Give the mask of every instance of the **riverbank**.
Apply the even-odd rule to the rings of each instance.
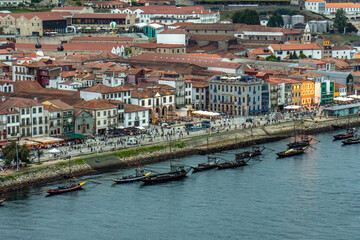
[[[191,155],[212,153],[244,147],[256,144],[271,142],[286,138],[292,136],[295,128],[309,134],[331,131],[336,127],[360,126],[360,117],[349,117],[351,118],[305,120],[282,123],[266,126],[261,126],[250,129],[233,130],[226,132],[199,136],[188,139],[179,140],[171,143],[164,143],[151,146],[134,148],[117,151],[113,151],[96,154],[90,154],[79,157],[69,163],[63,161],[52,164],[48,162],[47,166],[31,166],[30,168],[24,169],[19,173],[8,174],[0,177],[0,194],[5,192],[12,191],[31,186],[39,186],[54,181],[65,179],[71,176],[81,176],[115,170],[121,168],[126,168],[179,158]]]

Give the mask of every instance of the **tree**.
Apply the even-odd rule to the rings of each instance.
[[[75,4],[77,6],[82,6],[82,5],[81,1],[76,1]]]
[[[267,24],[268,27],[283,27],[284,23],[282,16],[279,14],[275,14],[277,15],[272,15],[269,20]]]
[[[299,56],[299,59],[303,59],[308,57],[304,54],[302,52]]]
[[[3,156],[5,160],[5,164],[6,166],[10,166],[17,161],[17,157],[18,157],[19,161],[20,164],[20,162],[25,163],[29,163],[30,161],[30,150],[24,145],[21,146],[16,143],[17,142],[12,142],[12,143],[4,148],[2,152],[3,152]],[[18,149],[18,154],[17,156],[16,148]]]
[[[273,15],[279,14],[280,15],[294,15],[298,14],[298,10],[296,10],[288,8],[277,8],[277,9],[273,11]]]
[[[358,30],[352,23],[348,22],[346,25],[346,32],[348,33],[357,32]]]
[[[258,14],[255,10],[251,9],[246,9],[244,10],[235,12],[232,17],[234,23],[243,23],[249,25],[260,25],[259,15]]]
[[[270,61],[277,62],[278,60],[278,59],[275,55],[271,55],[267,57],[266,56],[266,61]]]
[[[343,33],[345,26],[346,28],[347,23],[346,12],[341,8],[339,9],[338,9],[335,15],[334,22],[334,26],[338,29],[340,33]]]

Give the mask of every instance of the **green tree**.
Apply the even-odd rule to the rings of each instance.
[[[338,27],[339,32],[342,33],[347,24],[346,12],[341,8],[339,9],[338,9],[335,15],[334,21],[334,25],[337,29]]]
[[[357,32],[358,30],[352,23],[348,22],[346,25],[346,32],[348,33]]]
[[[267,24],[268,27],[283,27],[284,24],[282,16],[279,14],[275,14],[277,15],[272,15],[269,20]]]
[[[279,61],[277,57],[274,55],[269,55],[271,56],[266,57],[266,61],[271,61],[275,62]]]
[[[249,25],[260,25],[259,15],[258,14],[255,10],[251,9],[246,9],[242,11],[235,12],[232,17],[234,23],[243,23]]]
[[[279,14],[280,15],[294,15],[298,14],[298,10],[296,10],[288,8],[277,8],[277,9],[273,11],[273,15]]]
[[[303,59],[308,57],[304,54],[302,52],[299,56],[299,59]]]
[[[76,1],[75,4],[77,6],[82,6],[82,5],[81,1]]]
[[[29,163],[30,161],[30,150],[24,145],[19,146],[16,142],[12,142],[12,143],[4,148],[2,152],[3,152],[3,157],[5,160],[5,164],[6,166],[10,166],[17,161],[17,157],[18,155],[19,162],[25,163]],[[17,156],[16,147],[18,150],[18,154]]]

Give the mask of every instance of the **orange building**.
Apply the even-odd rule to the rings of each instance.
[[[314,99],[315,93],[314,95],[315,89],[315,84],[313,81],[309,80],[305,79],[307,80],[302,81],[301,86],[301,105],[311,105],[314,103]]]

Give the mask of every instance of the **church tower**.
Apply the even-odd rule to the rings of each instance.
[[[310,28],[308,24],[306,24],[306,27],[305,27],[302,39],[302,43],[311,43],[311,33]]]

